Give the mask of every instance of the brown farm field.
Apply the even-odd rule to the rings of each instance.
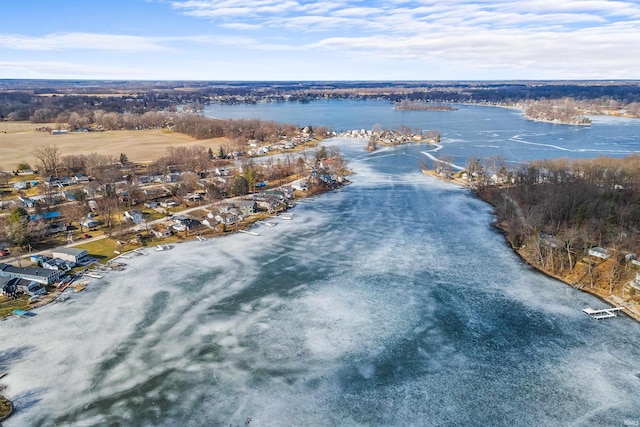
[[[36,147],[54,145],[58,147],[62,156],[95,153],[117,157],[124,152],[130,161],[139,162],[148,162],[153,161],[165,154],[168,147],[189,146],[199,145],[212,149],[216,154],[221,146],[229,141],[225,138],[220,138],[201,140],[197,140],[187,135],[165,130],[117,131],[72,133],[59,135],[53,135],[43,132],[36,132],[35,128],[48,125],[19,122],[1,122],[0,127],[0,169],[9,170],[16,168],[19,163],[26,162],[35,167],[36,160],[32,153]]]

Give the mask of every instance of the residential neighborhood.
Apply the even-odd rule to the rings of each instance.
[[[349,172],[343,157],[335,147],[321,147],[312,151],[311,137],[302,131],[300,136],[277,144],[260,144],[250,141],[245,152],[214,155],[203,147],[184,149],[170,147],[166,157],[151,163],[131,163],[124,152],[118,159],[96,156],[65,156],[50,146],[49,168],[41,160],[36,168],[19,164],[16,170],[2,172],[0,207],[0,243],[3,259],[0,274],[4,296],[22,296],[35,298],[58,288],[66,275],[72,276],[93,263],[106,261],[124,250],[192,238],[243,230],[256,221],[285,211],[293,206],[296,198],[331,190],[348,183],[345,177]],[[91,243],[90,250],[83,249]]]

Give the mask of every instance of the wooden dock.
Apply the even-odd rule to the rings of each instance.
[[[590,307],[588,307],[582,310],[583,312],[589,315],[596,320],[600,320],[615,317],[617,316],[616,312],[623,310],[623,307],[617,307],[597,310]]]

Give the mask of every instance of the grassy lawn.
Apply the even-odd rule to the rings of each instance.
[[[26,310],[30,307],[26,296],[23,296],[17,299],[11,299],[0,295],[0,317],[10,316],[13,310],[18,309]]]
[[[90,256],[100,259],[100,262],[105,262],[119,255],[115,251],[122,253],[141,247],[140,245],[128,244],[118,246],[117,239],[105,238],[100,240],[84,243],[74,247],[87,250]],[[125,241],[127,240],[121,237],[121,241]]]

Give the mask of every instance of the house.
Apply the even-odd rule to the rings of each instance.
[[[631,287],[639,291],[640,291],[640,272],[636,272],[636,278],[628,283]]]
[[[603,248],[599,247],[593,247],[595,248],[590,248],[588,251],[588,255],[596,257],[603,259],[608,259],[611,255],[609,251]]]
[[[53,270],[59,270],[67,272],[71,270],[75,266],[75,262],[65,260],[58,258],[53,258],[49,259],[46,259],[41,262],[42,268]]]
[[[18,196],[18,199],[28,208],[33,208],[35,205],[36,201],[33,199],[28,197]]]
[[[30,280],[20,279],[17,285],[17,289],[30,296],[40,295],[44,295],[47,293],[45,288],[42,287],[40,283]]]
[[[167,189],[163,188],[154,188],[150,189],[144,189],[143,192],[147,198],[147,199],[151,200],[155,200],[159,199],[164,198],[171,194]]]
[[[18,297],[18,288],[17,286],[20,279],[16,278],[4,277],[0,276],[0,288],[2,288],[2,295],[14,298]]]
[[[98,226],[99,224],[100,223],[96,220],[92,218],[85,218],[81,223],[82,226],[88,228],[93,228]]]
[[[60,258],[60,259],[74,262],[76,264],[83,264],[89,262],[90,258],[87,251],[85,250],[75,248],[63,247],[58,247],[51,251],[53,258]]]
[[[166,182],[172,183],[176,183],[179,181],[180,177],[180,173],[174,172],[167,174],[165,177]]]
[[[48,220],[50,221],[55,220],[60,218],[61,216],[60,212],[56,211],[52,211],[54,212],[47,212],[38,214],[30,215],[29,218],[30,221],[44,220]]]
[[[137,177],[136,182],[138,184],[150,184],[148,183],[152,182],[151,177],[147,175],[145,175]]]
[[[284,200],[286,196],[284,191],[281,189],[277,190],[275,189],[272,189],[264,191],[265,196],[269,197],[273,197],[279,200]]]
[[[291,183],[291,188],[293,188],[293,190],[303,191],[307,191],[308,189],[308,184],[306,180],[304,179],[300,179]]]
[[[23,190],[28,188],[28,184],[24,181],[18,181],[20,182],[16,182],[13,184],[13,188],[16,190]]]
[[[65,198],[69,201],[75,201],[76,199],[76,194],[75,190],[65,190],[62,192]]]
[[[48,235],[67,231],[67,224],[63,221],[58,221],[56,222],[50,222],[48,225],[46,232]]]
[[[62,185],[58,177],[48,176],[44,181],[45,185],[48,187],[62,187]]]
[[[229,225],[235,224],[239,219],[237,215],[236,214],[228,213],[221,213],[217,215],[215,215],[214,219],[219,223]]]
[[[252,200],[241,200],[239,204],[240,212],[241,210],[242,215],[247,216],[251,215],[256,213],[258,207],[256,201]]]
[[[32,267],[15,267],[9,264],[0,263],[0,276],[14,278],[24,279],[37,282],[45,285],[49,285],[59,280],[64,273],[63,271]]]
[[[83,174],[80,173],[73,176],[73,182],[77,184],[86,183],[90,181],[90,178],[87,176]]]
[[[166,208],[176,207],[177,205],[177,204],[174,200],[168,199],[167,200],[161,201],[160,202],[160,206]]]
[[[143,222],[143,212],[137,209],[134,209],[132,210],[125,211],[124,215],[125,219],[132,221],[132,222],[137,224]]]
[[[170,229],[169,228],[159,227],[155,227],[151,230],[155,237],[161,238],[170,237],[172,234]]]

